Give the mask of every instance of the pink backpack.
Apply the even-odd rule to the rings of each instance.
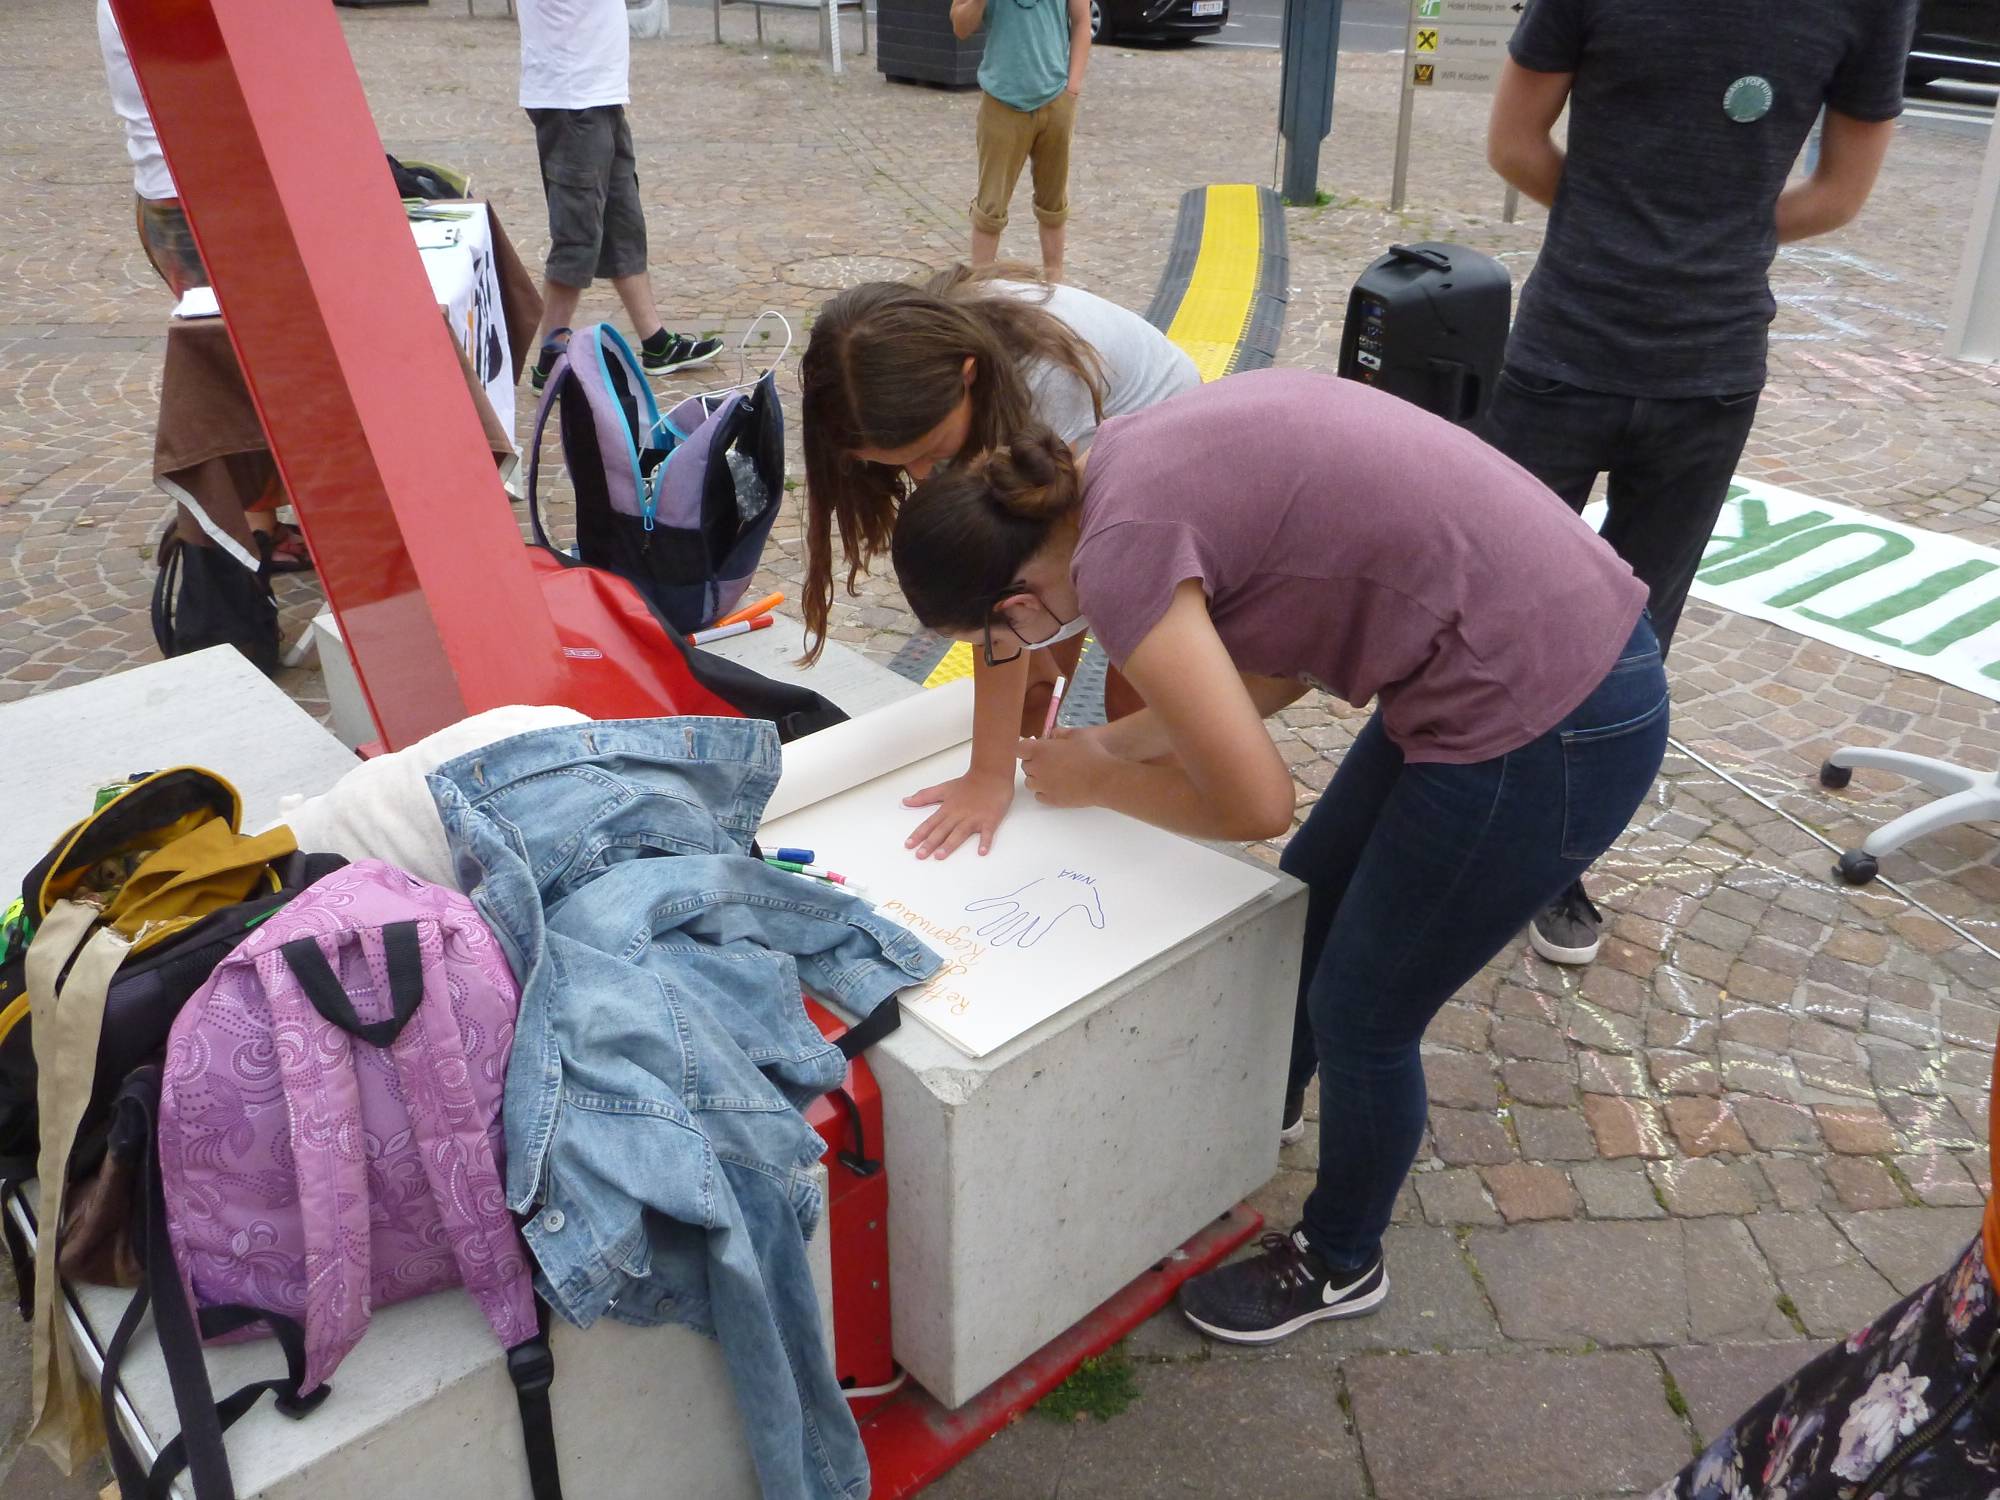
[[[225,959],[173,1023],[161,1076],[146,1253],[149,1277],[124,1322],[132,1326],[150,1295],[184,1431],[179,1444],[200,1500],[232,1494],[219,1434],[269,1388],[289,1414],[301,1415],[326,1394],[326,1379],[366,1330],[372,1309],[462,1284],[473,1296],[505,1349],[520,1399],[537,1500],[559,1496],[546,1395],[552,1371],[525,1248],[505,1202],[500,1107],[520,994],[503,952],[470,900],[377,861],[359,861],[323,879],[278,912]],[[259,1383],[214,1404],[196,1342],[246,1338],[268,1331],[279,1337],[291,1369],[287,1380]],[[163,1492],[160,1473],[146,1474],[114,1438],[113,1465],[127,1494]],[[105,1362],[106,1409],[128,1329],[122,1326]]]

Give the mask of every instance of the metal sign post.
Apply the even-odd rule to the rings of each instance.
[[[1985,362],[2000,361],[2000,125],[1990,132],[1981,179],[1976,191],[1945,349],[1950,357]]]
[[[1416,96],[1423,93],[1456,92],[1491,94],[1495,89],[1509,39],[1524,7],[1524,0],[1412,0],[1405,50],[1394,166],[1389,208],[1400,211],[1406,199],[1409,154]]]
[[[1330,133],[1342,0],[1286,0],[1283,20],[1280,110],[1280,133],[1285,145],[1281,195],[1288,205],[1312,205],[1318,192],[1318,165],[1320,142]]]

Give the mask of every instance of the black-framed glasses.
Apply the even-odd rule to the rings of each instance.
[[[1018,659],[1025,651],[1039,648],[1052,642],[1075,621],[1062,621],[1039,595],[1034,595],[1043,610],[1055,624],[1044,634],[1039,634],[1032,639],[1010,620],[1002,616],[998,622],[1005,634],[1000,640],[1004,655],[995,649],[995,618],[1001,600],[1022,593],[1033,593],[1016,584],[995,600],[987,613],[983,631],[982,650],[987,666],[1001,666]]]

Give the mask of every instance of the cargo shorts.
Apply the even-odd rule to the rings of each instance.
[[[1067,186],[1077,98],[1066,89],[1035,111],[1019,111],[982,92],[977,125],[978,187],[969,213],[974,228],[997,235],[1007,225],[1009,205],[1024,164],[1032,163],[1032,202],[1037,222],[1050,228],[1065,223],[1069,213]]]
[[[549,218],[551,247],[544,271],[547,281],[569,287],[587,287],[595,277],[618,278],[643,273],[647,267],[646,225],[639,193],[632,136],[622,105],[604,105],[581,109],[536,108],[527,111],[534,124]]]
[[[210,279],[195,244],[188,222],[177,198],[150,200],[140,197],[136,199],[136,221],[139,240],[151,264],[177,300],[191,288],[210,285]]]

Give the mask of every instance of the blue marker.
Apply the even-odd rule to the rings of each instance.
[[[781,860],[806,865],[815,863],[816,856],[813,850],[788,847],[769,852],[765,858]]]

